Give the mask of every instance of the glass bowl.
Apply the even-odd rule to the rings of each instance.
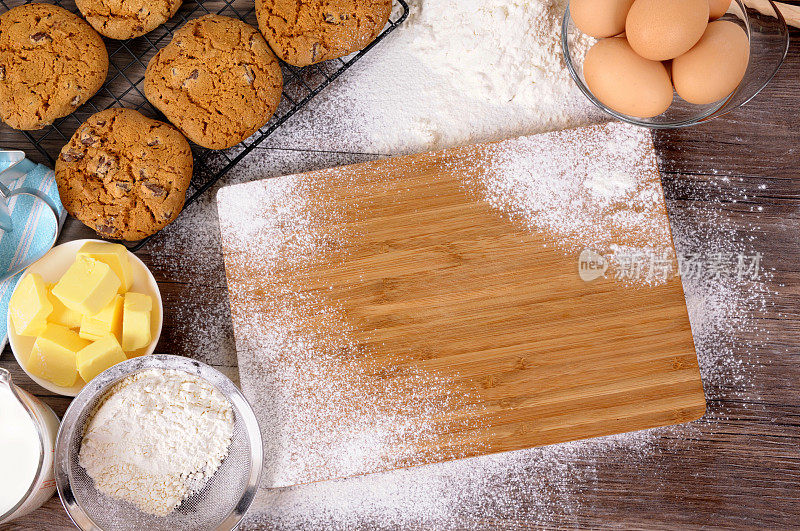
[[[66,411],[56,439],[54,469],[57,489],[67,513],[78,528],[85,531],[115,530],[120,531],[173,531],[185,529],[213,529],[219,531],[230,531],[236,528],[253,501],[260,479],[263,462],[263,448],[261,434],[256,418],[249,403],[233,382],[217,370],[196,360],[178,356],[158,354],[133,358],[109,368],[86,384]],[[113,385],[131,375],[149,369],[181,371],[200,378],[211,384],[230,401],[234,414],[234,426],[232,439],[228,454],[217,471],[203,487],[183,502],[167,516],[159,517],[143,513],[131,504],[105,496],[96,490],[93,481],[79,463],[79,454],[84,432],[96,408]]]
[[[705,105],[689,104],[676,95],[670,108],[663,114],[650,118],[639,118],[620,113],[607,107],[594,96],[585,83],[582,72],[582,57],[572,49],[572,43],[581,32],[573,23],[568,5],[563,19],[561,36],[563,53],[568,70],[580,89],[592,103],[606,113],[622,121],[650,128],[679,128],[701,123],[726,114],[748,102],[760,92],[774,76],[786,57],[789,46],[789,32],[783,16],[771,0],[765,0],[750,4],[757,5],[758,9],[748,8],[742,0],[734,0],[723,19],[736,22],[746,31],[750,42],[750,58],[747,70],[742,81],[735,91],[721,101]]]

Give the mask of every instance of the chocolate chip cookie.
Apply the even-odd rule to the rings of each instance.
[[[210,149],[223,149],[236,145],[254,133],[269,120],[277,108],[282,90],[282,73],[277,59],[258,30],[239,20],[217,15],[207,15],[189,22],[176,32],[171,42],[154,56],[147,67],[144,86],[146,98],[193,142]]]
[[[0,118],[12,128],[24,130],[41,129],[59,118],[70,114],[99,90],[106,78],[109,61],[105,46],[100,36],[84,21],[76,15],[58,6],[37,3],[18,6],[0,15]]]
[[[376,38],[387,22],[392,10],[392,0],[314,0],[299,2],[292,0],[255,0],[258,25],[272,49],[284,61],[295,66],[304,66],[344,56],[364,48]]]
[[[128,39],[140,36],[150,32],[174,16],[182,4],[182,0],[76,0],[76,5],[86,19],[100,34],[113,39]]]
[[[81,126],[62,150],[56,162],[55,175],[61,199],[67,211],[103,237],[133,241],[153,234],[174,220],[182,209],[192,174],[193,159],[189,144],[183,136],[171,125],[147,118],[135,110],[116,108],[95,113]]]

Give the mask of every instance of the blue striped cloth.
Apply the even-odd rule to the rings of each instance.
[[[59,217],[55,228],[52,212],[43,201],[28,195],[13,196],[9,201],[9,207],[15,230],[8,232],[3,231],[0,237],[0,272],[7,273],[17,268],[22,264],[29,264],[45,254],[53,243],[53,230],[58,231],[62,225],[66,214],[60,200],[53,170],[26,160],[30,169],[24,176],[11,181],[2,180],[11,190],[22,187],[37,189],[45,193],[50,199],[52,204],[58,207]],[[24,272],[20,273],[0,284],[0,348],[4,347],[7,340],[7,323],[8,305],[13,289]],[[0,160],[0,172],[11,166],[10,162]]]

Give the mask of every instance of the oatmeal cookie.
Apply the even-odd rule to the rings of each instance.
[[[109,38],[121,40],[133,38],[149,33],[174,16],[182,4],[182,0],[76,0],[76,4],[81,13],[92,26],[101,34]]]
[[[56,162],[55,175],[61,199],[68,212],[98,233],[101,237],[134,241],[153,234],[174,220],[181,211],[192,174],[193,160],[190,146],[184,137],[171,125],[147,118],[135,110],[116,108],[95,113],[81,126],[62,150]]]
[[[259,27],[273,50],[283,61],[296,66],[304,66],[348,55],[365,47],[377,37],[387,22],[392,10],[392,0],[313,0],[301,2],[286,0],[255,0],[256,12]]]
[[[192,141],[201,146],[213,149],[222,149],[234,146],[253,134],[270,119],[279,104],[282,88],[282,73],[277,59],[258,30],[239,20],[217,15],[207,15],[189,22],[176,32],[171,42],[154,56],[147,67],[144,86],[146,98]]]
[[[99,90],[106,78],[109,62],[107,51],[101,37],[80,17],[60,7],[42,3],[20,5],[0,15],[0,119],[13,128],[24,130],[40,129],[73,112]]]

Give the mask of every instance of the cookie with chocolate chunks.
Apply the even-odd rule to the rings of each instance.
[[[99,90],[106,78],[109,62],[107,51],[101,37],[80,17],[58,6],[41,3],[20,5],[0,15],[0,119],[12,128],[23,130],[40,129],[73,112]]]
[[[96,113],[81,126],[62,150],[56,162],[55,175],[61,199],[68,212],[105,238],[135,241],[155,233],[173,221],[181,211],[192,175],[193,161],[191,149],[186,139],[171,125],[145,117],[136,110],[115,108]]]
[[[296,66],[305,66],[348,55],[365,47],[377,37],[388,21],[392,8],[392,0],[312,0],[300,2],[285,0],[255,0],[258,25],[273,50],[283,61]]]
[[[182,0],[76,0],[76,5],[84,17],[100,34],[113,39],[129,39],[143,35],[155,29],[175,15],[182,4]]]
[[[277,59],[258,30],[240,20],[217,15],[207,15],[187,23],[176,32],[171,42],[156,54],[147,66],[144,85],[146,98],[192,141],[201,146],[213,149],[222,149],[232,147],[252,135],[270,119],[279,104],[282,88],[282,73]]]

